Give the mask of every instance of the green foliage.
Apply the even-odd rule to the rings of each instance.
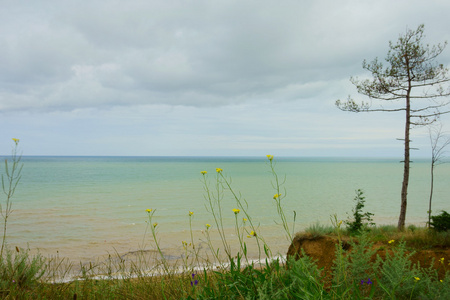
[[[239,254],[237,258],[230,261],[230,267],[229,271],[223,272],[214,272],[209,277],[205,271],[205,276],[207,283],[198,295],[198,299],[263,299],[270,294],[272,299],[277,299],[276,295],[280,293],[280,290],[283,290],[281,281],[279,275],[283,272],[279,260],[276,260],[271,263],[267,261],[265,266],[260,270],[253,265],[242,266]]]
[[[352,249],[346,257],[348,268],[348,272],[356,283],[358,283],[363,279],[374,273],[377,265],[372,264],[371,259],[374,255],[376,251],[373,247],[373,243],[368,237],[367,233],[362,233],[357,241],[350,240],[349,243]]]
[[[355,191],[356,195],[354,199],[356,202],[354,209],[352,211],[352,217],[344,222],[347,226],[347,230],[352,234],[356,234],[363,230],[367,230],[367,227],[375,225],[372,218],[374,214],[369,212],[362,212],[365,205],[365,198],[361,189]]]
[[[39,255],[31,257],[29,255],[29,251],[27,250],[16,248],[15,251],[5,248],[5,257],[0,260],[0,286],[1,290],[22,289],[27,289],[33,287],[44,274],[45,270],[45,260]]]
[[[439,232],[447,231],[450,230],[450,214],[445,211],[442,211],[440,215],[431,216],[431,220],[430,224],[433,229]]]
[[[311,234],[314,237],[318,237],[331,234],[334,232],[334,228],[331,226],[329,226],[323,225],[319,223],[316,223],[309,226],[309,227],[305,229],[305,233]]]
[[[416,226],[413,224],[412,224],[408,226],[407,229],[408,231],[415,232],[417,230],[417,226]]]
[[[292,258],[289,259],[287,264],[288,268],[284,277],[284,281],[286,284],[291,283],[287,287],[289,298],[294,299],[319,299],[323,297],[327,294],[324,287],[324,278],[322,274],[322,270],[319,269],[314,261],[303,252],[301,257],[296,261]]]
[[[405,247],[405,242],[400,242],[391,255],[389,251],[386,251],[386,256],[384,259],[378,256],[377,263],[381,265],[378,282],[381,288],[392,298],[394,298],[403,295],[408,295],[412,293],[417,282],[414,278],[419,278],[420,275],[416,266],[413,266],[409,258],[414,254],[412,253],[407,253]]]

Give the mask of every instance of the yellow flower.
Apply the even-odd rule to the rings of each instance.
[[[256,232],[252,231],[250,233],[251,236],[256,236],[257,235]]]
[[[224,170],[220,168],[216,168],[216,172],[219,173],[223,171]]]
[[[207,224],[205,225],[207,229],[208,229],[212,226],[209,224]]]
[[[159,223],[153,223],[153,227],[156,228],[158,224]]]
[[[251,238],[251,236],[249,235],[247,235],[247,238]]]
[[[240,209],[232,209],[232,211],[236,214],[238,214],[240,211]]]
[[[207,171],[201,171],[200,173],[204,175],[207,174]]]
[[[440,282],[442,283],[443,281],[441,278]]]
[[[195,214],[191,211],[189,211],[189,216],[193,216],[191,215]]]
[[[185,246],[187,246],[187,242],[186,241],[182,241],[182,245]]]
[[[391,240],[387,243],[391,244],[395,242],[395,240]]]
[[[248,220],[245,218],[243,218],[243,221],[246,222]]]
[[[277,199],[282,195],[280,194],[275,194],[273,197],[273,199]]]
[[[266,155],[269,161],[272,161],[274,157],[273,155]]]
[[[19,141],[20,140],[16,138],[12,138],[13,141],[17,144]]]
[[[439,262],[440,261],[443,265],[444,263],[444,258],[440,258]]]
[[[416,282],[421,280],[420,279],[419,277],[418,277],[414,277],[414,278]]]
[[[146,212],[150,213],[151,211],[152,213],[152,209],[146,209]]]

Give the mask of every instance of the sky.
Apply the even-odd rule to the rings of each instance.
[[[401,157],[404,120],[404,113],[355,113],[339,111],[334,104],[337,99],[345,100],[350,95],[356,100],[368,101],[367,97],[360,95],[349,80],[351,76],[365,79],[369,74],[362,67],[363,60],[384,59],[389,49],[389,40],[394,42],[409,29],[416,29],[419,24],[425,24],[425,43],[432,45],[450,40],[450,0],[338,1],[193,0],[123,1],[101,0],[79,1],[75,0],[33,1],[0,0],[0,154],[9,155],[13,146],[12,138],[19,138],[22,155],[190,156],[276,156]],[[413,156],[427,157],[431,154],[427,128],[416,128],[412,130]],[[450,66],[450,47],[436,59],[445,66]],[[445,130],[450,129],[450,116],[442,117]]]

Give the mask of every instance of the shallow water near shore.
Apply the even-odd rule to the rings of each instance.
[[[206,223],[212,224],[211,237],[218,240],[212,216],[206,210],[201,171],[206,170],[209,181],[213,190],[216,176],[215,168],[222,168],[224,175],[231,179],[233,189],[248,202],[250,215],[273,251],[285,254],[289,244],[279,223],[272,196],[276,193],[271,184],[273,180],[266,157],[257,158],[237,157],[224,158],[220,157],[23,157],[24,166],[21,180],[13,200],[13,212],[9,220],[7,237],[9,246],[29,247],[47,257],[66,257],[74,261],[90,261],[109,252],[122,254],[145,249],[153,249],[154,245],[150,234],[145,235],[148,208],[156,209],[154,221],[158,222],[158,235],[163,251],[176,258],[182,251],[182,241],[190,241],[188,212],[193,211],[192,223],[195,240],[201,243],[205,238],[202,233]],[[366,198],[365,210],[373,213],[376,224],[396,224],[400,207],[400,193],[403,165],[396,159],[275,158],[277,174],[282,178],[286,177],[283,204],[288,220],[292,220],[296,211],[296,231],[315,223],[329,224],[330,215],[337,213],[338,219],[346,219],[354,205],[355,190],[360,188],[364,190]],[[429,162],[417,160],[412,164],[408,203],[407,224],[424,225],[427,220],[428,201],[430,185]],[[444,164],[436,167],[433,212],[450,209],[448,200],[450,165]],[[234,215],[232,210],[237,205],[230,192],[224,191],[224,224],[228,229],[228,237],[233,241]]]

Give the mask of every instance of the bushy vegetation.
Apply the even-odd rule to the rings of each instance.
[[[422,228],[410,230],[404,241],[399,241],[398,231],[391,228],[375,227],[370,232],[360,231],[360,235],[353,237],[348,236],[353,230],[341,228],[343,222],[335,215],[331,226],[313,225],[306,231],[317,236],[332,235],[338,241],[335,252],[335,260],[331,273],[327,273],[301,249],[295,249],[303,255],[286,257],[273,253],[257,223],[248,212],[248,203],[241,194],[233,190],[230,179],[225,176],[223,169],[217,168],[213,182],[209,181],[206,170],[201,172],[204,186],[206,205],[211,216],[211,224],[205,224],[203,243],[207,243],[207,252],[200,251],[199,241],[194,238],[192,227],[193,211],[187,211],[190,233],[190,240],[182,242],[184,253],[181,260],[175,263],[169,261],[159,243],[158,229],[161,225],[155,222],[156,209],[147,209],[149,236],[154,245],[156,260],[148,260],[141,252],[136,263],[125,262],[119,254],[110,256],[106,263],[81,265],[80,277],[66,282],[57,282],[55,277],[65,278],[72,265],[67,265],[60,261],[45,260],[38,256],[31,256],[27,250],[11,251],[5,243],[0,265],[0,292],[2,297],[25,299],[35,298],[40,299],[387,299],[450,299],[450,275],[447,270],[449,261],[443,258],[439,261],[441,270],[413,265],[409,259],[412,254],[407,249],[415,238],[425,240],[433,233],[433,240],[440,240],[448,246],[449,237],[447,232],[435,233]],[[278,180],[272,155],[267,155],[268,163],[273,176],[274,195],[272,200],[279,217],[277,221],[288,242],[293,241],[295,214],[291,220],[284,214],[283,201],[286,194],[282,189],[283,182]],[[224,214],[232,214],[234,218],[234,236],[238,243],[232,243],[224,222]],[[223,200],[226,193],[234,199],[235,207],[230,211],[223,211]],[[374,242],[383,243],[385,250],[385,257],[374,255]],[[356,198],[357,206],[353,213],[364,216],[358,203],[363,200],[361,191]],[[212,242],[211,234],[219,235],[220,246]],[[342,245],[344,237],[352,247],[345,251]],[[250,247],[256,247],[256,254],[250,255]]]
[[[369,226],[375,225],[372,218],[373,213],[367,212],[362,212],[365,205],[365,198],[361,189],[355,191],[356,195],[354,199],[356,203],[352,211],[352,217],[345,221],[345,223],[347,226],[347,230],[352,234],[357,234],[364,230],[368,230]]]
[[[430,224],[433,229],[439,232],[443,231],[447,231],[450,230],[450,214],[445,211],[442,211],[441,214],[433,216],[431,216],[431,220]]]

